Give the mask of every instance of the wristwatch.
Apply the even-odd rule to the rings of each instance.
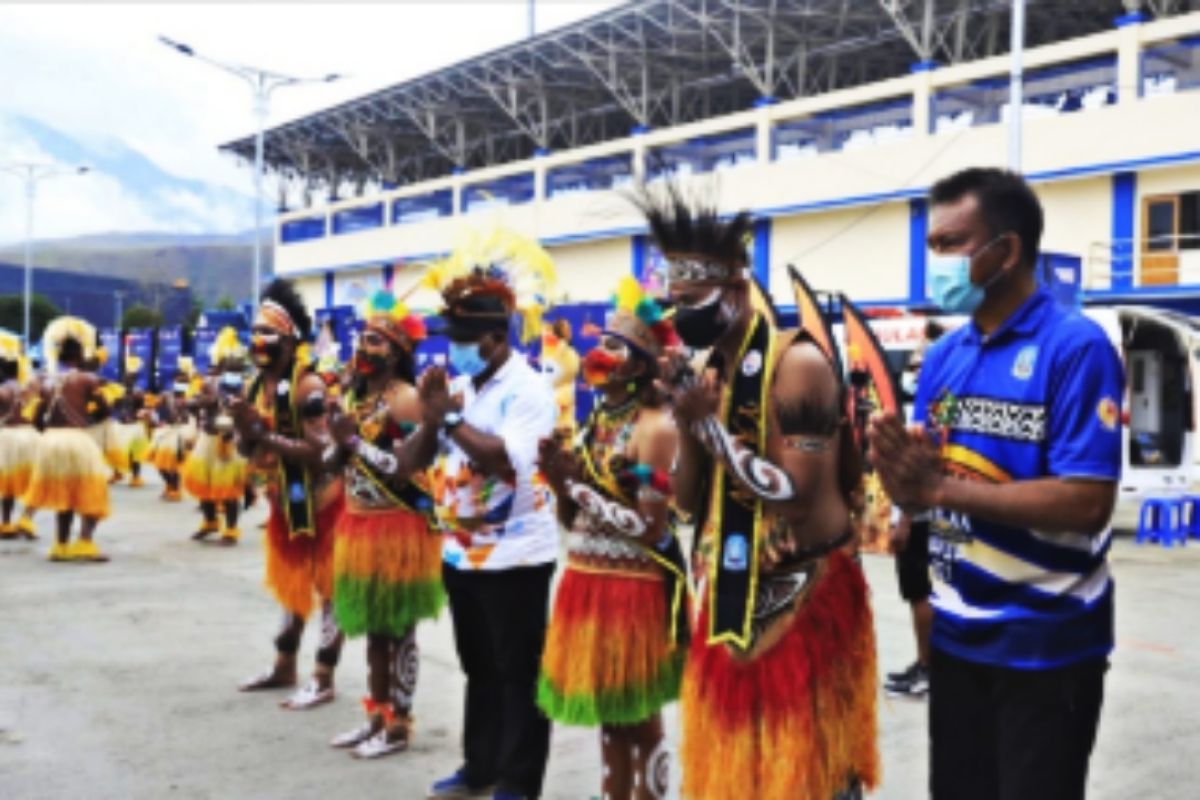
[[[446,433],[450,433],[463,423],[464,420],[462,414],[458,411],[451,410],[445,413],[442,425],[443,429]]]

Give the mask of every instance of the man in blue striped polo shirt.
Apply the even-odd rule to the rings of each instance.
[[[947,312],[970,314],[973,321],[938,341],[925,355],[910,428],[892,415],[877,416],[869,432],[873,461],[895,503],[911,513],[931,511],[930,559],[934,590],[930,708],[931,794],[935,799],[1014,800],[1082,798],[1103,699],[1104,677],[1113,643],[1113,582],[1105,559],[1111,536],[1109,525],[1121,463],[1121,409],[1123,374],[1119,357],[1100,327],[1076,312],[1062,308],[1037,282],[1035,267],[1043,224],[1040,204],[1028,185],[1013,172],[972,168],[937,183],[931,191],[929,287],[934,300]]]

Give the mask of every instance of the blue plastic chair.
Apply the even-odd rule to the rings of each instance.
[[[1143,504],[1140,512],[1138,529],[1134,543],[1156,542],[1165,547],[1172,547],[1177,541],[1181,546],[1186,544],[1187,534],[1183,521],[1184,502],[1180,499],[1172,498],[1148,498]]]
[[[1196,539],[1200,539],[1200,495],[1186,495],[1182,501],[1184,509],[1184,523],[1183,527],[1187,538]]]

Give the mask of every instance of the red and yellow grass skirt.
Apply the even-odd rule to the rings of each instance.
[[[610,571],[569,564],[558,587],[543,655],[537,702],[550,719],[566,724],[592,726],[607,724],[625,725],[643,722],[678,697],[685,650],[675,647],[671,639],[667,601],[662,578],[656,571]]]
[[[27,490],[36,460],[39,435],[33,427],[28,426],[0,427],[0,498],[21,497]]]
[[[108,479],[109,469],[94,439],[84,430],[76,428],[50,428],[40,435],[34,467],[22,501],[27,507],[57,511],[72,511],[86,517],[103,518],[109,515]]]
[[[288,611],[306,619],[314,608],[314,594],[323,599],[331,599],[334,531],[339,517],[343,512],[344,502],[340,491],[316,512],[315,535],[292,536],[283,510],[275,499],[271,499],[264,543],[266,552],[266,566],[265,583],[279,603]]]
[[[347,635],[386,634],[401,638],[420,620],[436,617],[445,601],[441,581],[442,537],[431,533],[423,515],[405,509],[363,510],[347,508],[337,523],[334,548],[334,607],[339,626]]]
[[[183,440],[179,426],[169,425],[161,428],[155,433],[151,443],[149,459],[153,466],[161,472],[173,473],[179,471],[182,463]]]
[[[237,454],[235,442],[218,435],[200,432],[196,445],[188,455],[181,469],[182,485],[192,496],[203,502],[221,502],[239,500],[243,494],[246,478],[246,461]]]
[[[682,726],[681,759],[684,797],[694,800],[829,800],[855,777],[867,789],[877,786],[881,769],[877,745],[875,642],[867,588],[860,569],[845,553],[835,552],[777,643],[753,659],[738,658],[725,644],[709,646],[700,634],[694,638],[684,675],[681,702]],[[703,613],[698,631],[707,631],[707,612]]]

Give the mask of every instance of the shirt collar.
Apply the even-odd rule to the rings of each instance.
[[[505,382],[516,367],[516,363],[519,357],[515,350],[510,350],[510,355],[503,365],[481,386],[476,391],[476,393],[481,393],[491,386]]]
[[[1011,333],[1025,335],[1033,334],[1039,329],[1045,317],[1053,308],[1055,301],[1047,289],[1038,289],[1028,298],[1005,320],[989,335],[983,336],[973,319],[969,324],[967,342],[978,346],[992,344],[1000,340]]]

